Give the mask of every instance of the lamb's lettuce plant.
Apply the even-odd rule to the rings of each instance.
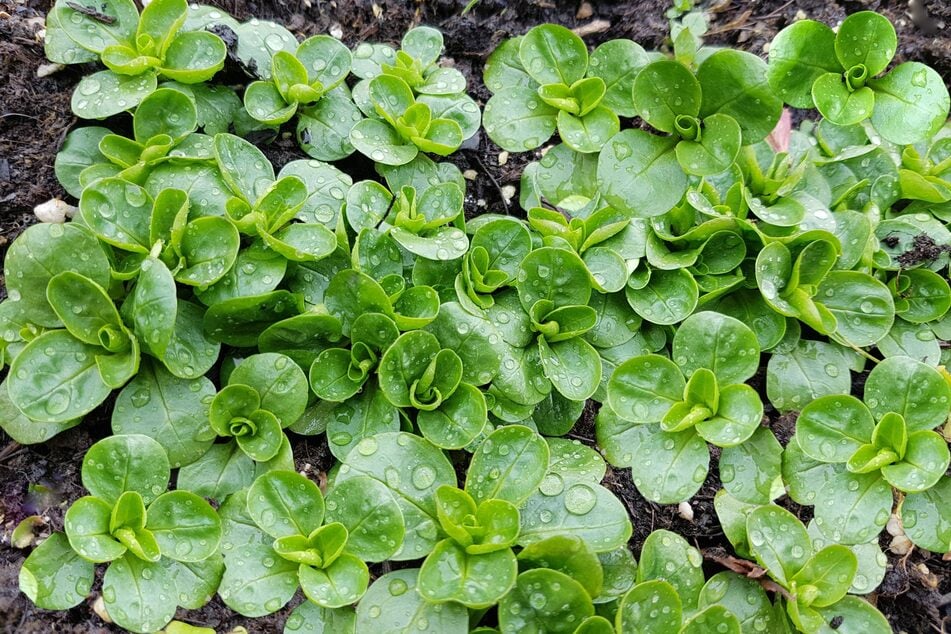
[[[400,546],[404,524],[399,506],[385,488],[369,478],[353,480],[344,494],[328,494],[326,501],[315,483],[293,471],[272,471],[257,478],[244,495],[238,496],[225,521],[225,534],[230,536],[239,531],[243,542],[224,552],[225,568],[219,592],[226,604],[245,616],[262,616],[283,608],[300,586],[308,600],[323,608],[339,608],[357,602],[369,585],[369,572],[365,562],[392,555]]]
[[[178,605],[197,609],[209,600],[224,570],[218,548],[222,525],[215,511],[204,499],[185,491],[165,491],[169,481],[169,462],[163,449],[154,439],[139,435],[116,435],[97,442],[88,450],[82,464],[82,482],[90,494],[75,501],[66,512],[63,533],[55,533],[30,555],[20,571],[20,587],[37,605],[49,609],[65,609],[79,604],[91,591],[95,564],[108,563],[103,579],[102,595],[106,611],[115,623],[133,632],[152,632],[165,626],[173,617]]]
[[[754,389],[742,382],[754,374],[759,364],[759,347],[754,333],[739,320],[714,312],[700,312],[687,319],[679,328],[672,344],[672,360],[656,354],[635,357],[619,365],[614,371],[608,384],[607,401],[610,409],[603,409],[598,421],[598,439],[612,449],[608,455],[617,466],[631,465],[641,451],[651,453],[650,474],[635,474],[634,481],[640,492],[650,499],[664,503],[680,502],[692,496],[705,480],[709,463],[708,442],[723,448],[721,455],[721,476],[727,486],[741,488],[744,481],[723,476],[723,465],[738,460],[739,447],[757,433],[763,414],[763,405]],[[763,484],[768,502],[771,483],[768,477]],[[768,464],[763,454],[758,464]],[[771,440],[767,432],[762,442]]]
[[[885,72],[897,50],[898,44],[895,29],[886,17],[870,11],[862,11],[848,16],[836,31],[821,23],[810,20],[801,20],[782,30],[771,45],[769,55],[769,84],[789,105],[800,108],[814,107],[826,118],[838,125],[850,125],[870,120],[876,131],[889,142],[905,145],[919,142],[934,134],[946,121],[951,103],[946,86],[939,75],[931,68],[918,62],[904,62]]]
[[[457,107],[453,103],[448,109],[435,106],[421,97],[417,99],[409,85],[398,76],[382,74],[368,80],[367,97],[364,112],[368,117],[355,124],[350,132],[350,141],[357,150],[374,161],[386,165],[403,165],[413,160],[420,151],[445,156],[455,152],[479,127],[479,110],[475,103],[464,102]]]
[[[597,153],[620,128],[618,116],[632,116],[631,89],[635,74],[647,63],[648,56],[640,46],[630,40],[615,40],[602,45],[589,56],[587,47],[581,38],[563,26],[546,24],[532,28],[526,35],[505,41],[488,59],[483,75],[486,86],[495,94],[486,104],[485,125],[487,134],[504,149],[511,151],[531,150],[544,144],[557,129],[562,141],[578,152]]]
[[[294,55],[279,49],[271,59],[271,69],[269,81],[256,81],[248,85],[244,95],[245,108],[253,119],[271,125],[281,124],[291,119],[301,107],[315,104],[342,83],[350,72],[351,56],[349,49],[338,40],[330,36],[319,35],[307,39],[298,46]]]
[[[794,515],[778,506],[766,505],[751,510],[747,516],[745,531],[751,553],[768,574],[783,590],[782,602],[792,625],[800,632],[819,632],[833,623],[846,621],[866,632],[888,632],[891,628],[882,614],[870,604],[856,597],[847,596],[856,574],[858,563],[855,555],[847,547],[837,544],[815,549],[806,529]]]
[[[892,357],[881,362],[870,372],[866,382],[864,402],[850,395],[828,396],[814,400],[804,408],[797,424],[797,432],[786,451],[784,471],[796,485],[790,491],[799,502],[816,505],[816,526],[822,534],[839,543],[850,544],[864,543],[878,534],[889,518],[892,506],[892,488],[916,495],[915,500],[927,507],[935,492],[930,489],[940,486],[949,460],[947,441],[932,429],[947,421],[951,399],[948,383],[936,369],[907,357]]]
[[[597,312],[588,305],[592,291],[590,275],[582,259],[571,250],[554,247],[544,247],[534,250],[523,259],[515,281],[522,309],[527,313],[535,344],[545,377],[560,394],[570,400],[585,400],[595,392],[601,379],[601,368],[598,353],[582,336],[596,325]]]
[[[357,255],[361,261],[380,259],[377,252],[385,250],[378,232],[383,231],[401,247],[413,255],[432,260],[455,260],[466,254],[469,240],[459,225],[463,226],[463,191],[455,182],[445,182],[420,189],[406,184],[394,193],[375,181],[361,181],[354,184],[346,195],[346,217],[351,228],[358,233],[355,251],[363,250],[369,252]],[[395,261],[395,254],[391,262],[394,271],[398,271],[401,262]],[[398,254],[398,248],[391,247],[389,251]]]
[[[73,2],[69,0],[58,0],[50,14],[48,27],[59,43],[54,47],[57,62],[70,63],[88,61],[90,52],[108,68],[83,78],[76,87],[72,100],[72,109],[77,116],[89,119],[101,119],[134,108],[157,87],[158,76],[186,84],[195,84],[207,81],[223,67],[227,51],[225,44],[216,34],[200,30],[192,31],[183,29],[187,14],[187,3],[183,0],[157,0],[146,7],[140,16],[137,8],[131,0],[109,0],[99,3]]]

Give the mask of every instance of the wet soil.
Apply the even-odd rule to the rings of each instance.
[[[301,37],[340,29],[348,46],[363,41],[398,41],[407,28],[420,23],[437,26],[444,32],[447,58],[468,77],[471,94],[483,103],[489,95],[481,80],[481,69],[488,55],[500,41],[546,21],[586,30],[590,46],[618,37],[632,38],[649,50],[666,46],[666,0],[638,0],[622,3],[545,0],[482,0],[463,16],[467,0],[284,0],[280,1],[210,0],[239,19],[254,17],[279,21]],[[53,197],[67,198],[55,178],[52,160],[66,133],[76,122],[68,105],[73,86],[89,68],[70,67],[40,79],[36,70],[44,63],[41,31],[50,0],[0,0],[0,259],[11,241],[33,221],[32,207]],[[0,525],[0,632],[115,632],[119,629],[102,621],[91,608],[98,586],[86,603],[63,613],[38,610],[17,589],[17,572],[26,552],[9,546],[9,532],[24,517],[38,513],[48,522],[40,535],[62,528],[63,512],[81,494],[78,469],[87,446],[109,433],[108,410],[92,413],[83,424],[40,446],[19,447],[0,432]],[[736,47],[761,55],[772,35],[801,15],[833,24],[852,12],[867,9],[884,12],[896,25],[900,43],[898,61],[912,59],[931,64],[947,81],[951,81],[951,4],[940,0],[845,0],[755,1],[713,0],[703,3],[710,11],[709,43]],[[951,561],[916,550],[903,558],[890,554],[886,579],[872,598],[897,630],[913,634],[951,630]],[[721,568],[711,557],[731,550],[718,525],[712,501],[719,487],[714,458],[709,477],[692,501],[693,519],[682,518],[676,507],[648,503],[633,486],[629,469],[609,469],[604,482],[627,506],[635,529],[630,545],[636,554],[650,530],[664,528],[680,533],[707,553],[710,573]],[[475,170],[476,178],[468,183],[466,210],[468,217],[488,211],[518,214],[517,197],[507,201],[505,186],[517,186],[524,165],[538,156],[533,152],[501,159],[499,148],[482,135],[451,159],[463,170]],[[268,618],[247,619],[237,616],[216,599],[201,610],[179,613],[184,621],[225,632],[242,625],[250,632],[279,632],[295,602]],[[332,464],[323,437],[296,437],[293,442],[299,468],[319,478]],[[290,134],[264,148],[277,167],[303,156]],[[795,418],[767,410],[767,423],[783,443],[788,441]],[[570,435],[593,446],[595,407],[589,407]],[[353,158],[342,167],[356,177],[370,176],[370,165]],[[789,504],[805,521],[808,511]]]

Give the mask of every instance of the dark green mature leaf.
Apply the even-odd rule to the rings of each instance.
[[[152,363],[144,363],[136,377],[119,393],[112,415],[112,429],[115,434],[143,434],[157,440],[166,451],[171,467],[177,468],[195,461],[210,447],[213,437],[207,419],[208,407],[215,390],[211,381],[204,377],[193,379],[181,379],[171,374],[162,367]]]
[[[599,187],[606,201],[618,210],[632,214],[640,219],[664,214],[677,204],[686,191],[687,179],[677,160],[674,150],[677,141],[674,137],[662,138],[640,130],[625,130],[618,133],[607,142],[599,156],[597,174]]]
[[[463,634],[468,631],[468,611],[462,606],[453,602],[434,604],[426,602],[417,589],[418,569],[405,569],[384,574],[373,583],[357,607],[356,630],[360,632],[374,632],[384,630],[404,634],[419,632],[423,634]]]
[[[477,503],[490,499],[502,499],[518,505],[525,501],[537,488],[545,474],[548,466],[549,450],[547,445],[539,434],[524,426],[512,425],[499,428],[485,439],[476,451],[468,470],[465,489]]]
[[[149,503],[166,490],[169,481],[170,471],[169,463],[164,450],[158,442],[144,435],[117,435],[98,441],[87,452],[83,460],[82,469],[83,486],[93,495],[109,502],[115,502],[125,492],[132,491],[141,495],[145,503]]]
[[[401,432],[387,432],[363,439],[348,454],[336,477],[335,485],[356,477],[368,476],[386,485],[400,505],[406,526],[406,532],[402,547],[392,558],[396,560],[418,559],[428,554],[440,539],[434,499],[434,493],[441,485],[456,485],[455,472],[444,454],[427,441],[417,436]]]
[[[700,116],[705,118],[716,113],[729,115],[741,126],[744,146],[763,140],[773,130],[782,112],[782,100],[774,94],[767,80],[766,63],[751,53],[723,48],[706,58],[697,70],[697,75],[703,94]]]
[[[524,572],[519,575],[514,589],[501,600],[499,609],[500,627],[503,632],[535,631],[558,632],[572,632],[579,623],[594,613],[594,608],[590,597],[581,584],[563,573],[546,569],[536,569]]]

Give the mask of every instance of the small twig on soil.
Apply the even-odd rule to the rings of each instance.
[[[609,21],[601,19],[597,19],[587,24],[577,27],[571,30],[577,35],[582,38],[591,35],[604,32],[610,29],[611,25]]]
[[[20,444],[14,441],[12,441],[4,447],[0,452],[0,462],[8,459],[22,452],[23,448]]]
[[[479,156],[477,152],[473,152],[472,155],[483,171],[488,177],[497,190],[502,201],[505,207],[505,211],[507,215],[510,214],[510,209],[509,202],[506,198],[499,183],[487,168]]]
[[[72,1],[67,1],[66,5],[70,8],[91,18],[99,22],[106,24],[113,24],[116,22],[116,18],[105,14],[98,10]]]

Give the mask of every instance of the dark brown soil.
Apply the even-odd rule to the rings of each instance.
[[[299,0],[278,2],[246,0],[210,0],[240,19],[252,17],[277,20],[302,37],[325,32],[339,24],[349,45],[364,41],[398,41],[409,26],[422,23],[440,27],[445,34],[446,54],[469,79],[470,93],[483,102],[490,96],[481,81],[481,69],[486,57],[502,39],[521,33],[541,22],[556,22],[572,28],[604,24],[585,39],[592,45],[618,37],[632,38],[650,50],[665,45],[667,0],[638,0],[622,3],[545,0],[482,0],[466,15],[461,14],[468,0]],[[33,220],[32,207],[51,198],[65,196],[52,171],[55,152],[75,120],[69,109],[70,90],[86,69],[68,68],[43,79],[36,78],[36,70],[45,60],[37,34],[52,0],[0,0],[0,259],[9,243]],[[41,446],[19,447],[0,432],[0,472],[5,483],[0,493],[0,520],[5,530],[0,548],[0,632],[115,632],[90,610],[95,591],[88,603],[66,612],[38,611],[17,589],[17,572],[26,552],[9,547],[9,532],[22,518],[36,513],[48,518],[48,530],[61,529],[65,507],[82,494],[77,470],[87,446],[109,432],[107,410],[90,415],[84,424]],[[809,17],[834,24],[852,12],[869,8],[887,14],[896,25],[900,42],[898,58],[920,60],[933,66],[948,82],[951,77],[951,4],[940,0],[906,2],[902,0],[845,0],[755,1],[712,0],[709,42],[743,49],[763,55],[764,45],[801,10]],[[917,633],[946,631],[951,625],[951,562],[917,550],[905,558],[889,555],[889,571],[875,599],[896,630]],[[662,506],[645,501],[632,486],[629,470],[609,470],[605,482],[627,506],[635,528],[631,546],[636,554],[649,531],[662,527],[679,532],[707,553],[729,548],[716,519],[712,501],[719,484],[712,464],[711,475],[692,502],[694,520],[680,518],[676,506]],[[466,198],[467,216],[489,211],[518,213],[517,205],[504,202],[502,186],[517,185],[523,167],[535,154],[513,155],[500,166],[499,148],[484,137],[452,158],[462,168],[477,171]],[[226,632],[241,624],[253,632],[280,632],[291,606],[269,617],[254,620],[237,617],[216,599],[203,609],[180,615],[188,622]],[[298,467],[319,474],[331,465],[323,438],[294,438]],[[292,139],[280,139],[265,150],[277,166],[303,156]],[[593,445],[595,409],[589,407],[571,435]],[[767,410],[768,422],[783,443],[787,442],[794,419]],[[369,168],[355,159],[344,168],[358,173]]]

